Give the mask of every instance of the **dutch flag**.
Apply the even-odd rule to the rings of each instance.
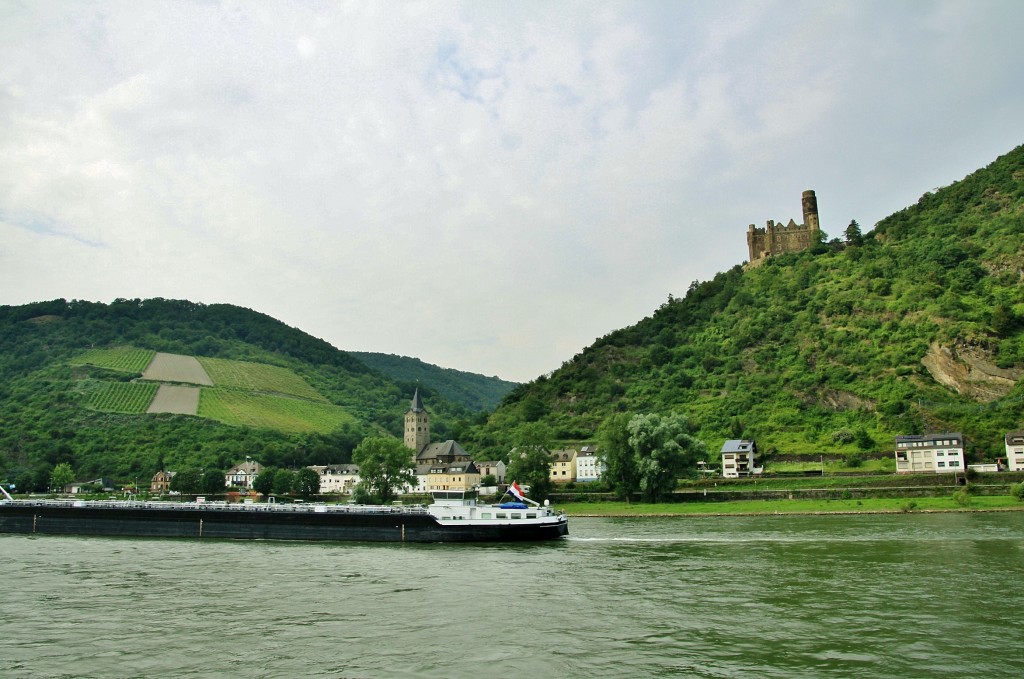
[[[520,501],[525,502],[526,500],[525,496],[515,480],[508,488],[508,492]]]

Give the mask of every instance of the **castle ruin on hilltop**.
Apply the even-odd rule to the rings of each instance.
[[[807,190],[802,193],[803,224],[797,224],[791,219],[787,225],[768,220],[765,228],[759,228],[752,224],[748,227],[747,238],[749,257],[749,266],[756,266],[762,263],[767,257],[788,252],[798,252],[808,249],[818,242],[820,233],[817,203],[814,190]]]

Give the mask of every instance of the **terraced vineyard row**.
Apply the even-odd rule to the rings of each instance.
[[[71,361],[71,365],[92,365],[116,371],[132,373],[142,373],[150,363],[155,355],[156,351],[126,347],[119,347],[110,349],[93,349],[87,350]]]
[[[90,409],[107,412],[130,414],[142,414],[146,412],[158,389],[158,385],[153,383],[117,382],[110,382],[105,384],[93,394],[87,405]]]
[[[205,357],[197,357],[200,363],[216,386],[263,392],[271,392],[296,396],[301,398],[324,402],[324,398],[302,378],[291,370],[286,368],[263,364]]]
[[[355,418],[339,407],[327,403],[220,388],[203,388],[200,395],[198,415],[234,425],[274,429],[291,433],[302,433],[311,432],[328,433],[337,429],[347,422],[354,422]]]

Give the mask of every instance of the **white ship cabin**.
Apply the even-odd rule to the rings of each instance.
[[[553,512],[546,500],[544,507],[531,501],[531,506],[522,507],[524,503],[507,503],[507,505],[520,505],[516,507],[486,504],[477,505],[477,492],[473,490],[449,490],[447,491],[432,491],[433,502],[428,511],[441,522],[473,521],[479,523],[501,523],[534,520],[552,516]]]

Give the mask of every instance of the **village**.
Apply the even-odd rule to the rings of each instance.
[[[434,491],[475,490],[484,495],[493,495],[510,482],[506,477],[506,463],[501,460],[476,461],[457,441],[430,442],[430,418],[417,388],[404,419],[404,444],[411,450],[410,459],[417,483],[400,488],[399,494],[427,495]],[[894,456],[897,474],[957,474],[973,470],[980,473],[1007,471],[1024,471],[1024,430],[1007,432],[1004,438],[1005,456],[992,463],[968,464],[966,460],[966,440],[961,433],[949,432],[897,436],[894,443]],[[550,480],[556,487],[600,481],[605,468],[596,446],[585,446],[553,450],[550,454]],[[762,476],[764,470],[755,441],[737,439],[725,441],[720,451],[721,468],[713,467],[705,461],[698,462],[698,470],[702,475],[733,479]],[[310,465],[319,477],[319,495],[351,496],[360,482],[359,467],[353,464]],[[250,490],[263,467],[258,461],[248,459],[226,471],[224,487],[246,491]],[[149,488],[150,493],[163,494],[170,492],[175,472],[162,469],[153,476]],[[72,484],[66,490],[74,494],[87,484]]]

